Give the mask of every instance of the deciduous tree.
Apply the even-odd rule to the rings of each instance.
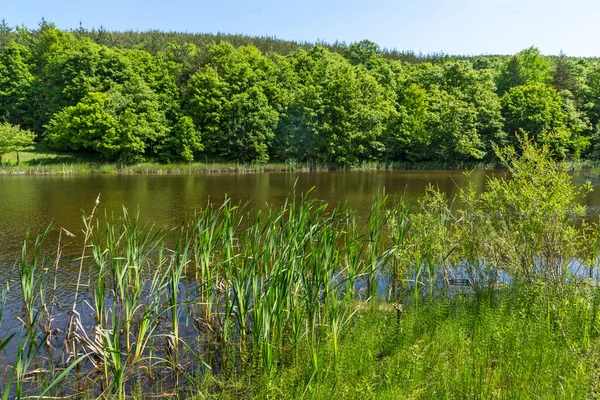
[[[555,156],[565,157],[568,153],[573,144],[571,140],[571,132],[566,128],[567,118],[562,108],[562,100],[558,92],[553,88],[543,83],[536,83],[512,87],[502,98],[502,110],[505,121],[505,129],[509,134],[513,143],[517,144],[517,134],[521,131],[527,132],[535,142],[542,144],[549,144]]]
[[[0,123],[0,164],[2,161],[2,155],[13,152],[16,152],[17,156],[17,166],[19,163],[19,152],[27,151],[33,149],[34,145],[35,134],[31,131],[22,129],[18,126],[9,124],[10,123]]]

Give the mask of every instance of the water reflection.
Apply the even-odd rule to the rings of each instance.
[[[0,283],[10,285],[13,298],[9,299],[5,320],[15,324],[22,311],[10,304],[21,304],[16,300],[18,275],[15,267],[26,232],[36,233],[52,223],[58,227],[63,227],[79,236],[74,239],[64,239],[68,242],[63,253],[66,258],[79,256],[81,252],[82,213],[90,213],[97,195],[102,194],[98,212],[120,215],[122,205],[132,210],[139,209],[142,222],[164,227],[176,226],[184,215],[205,206],[208,200],[220,204],[227,195],[234,203],[250,201],[253,208],[265,208],[267,203],[278,208],[294,190],[299,194],[314,188],[312,196],[330,203],[346,202],[364,218],[369,213],[373,197],[379,192],[413,201],[423,194],[429,185],[440,188],[450,199],[469,184],[474,184],[478,190],[482,190],[487,176],[503,172],[477,170],[467,175],[460,171],[374,171],[195,175],[77,176],[0,176]],[[78,266],[77,262],[62,264],[58,274],[61,285],[57,298],[67,305]],[[595,217],[600,209],[600,189],[587,196],[586,204]],[[574,175],[574,183],[581,186],[589,174],[579,173]],[[48,239],[49,244],[56,243],[58,229]],[[600,185],[600,179],[592,177],[595,185]],[[2,326],[7,332],[12,326]],[[82,295],[81,301],[91,300]]]
[[[313,196],[332,203],[347,201],[351,207],[361,212],[367,212],[373,197],[377,192],[414,199],[421,195],[430,183],[452,196],[469,182],[473,182],[481,188],[486,177],[486,171],[476,171],[467,177],[461,171],[360,171],[354,172],[291,173],[228,174],[200,175],[76,176],[0,176],[0,252],[5,263],[5,255],[18,252],[26,231],[36,232],[52,222],[75,233],[82,228],[81,216],[83,212],[91,209],[97,196],[101,194],[100,212],[119,212],[123,205],[131,209],[139,208],[143,220],[164,226],[180,220],[184,214],[204,206],[208,199],[219,204],[227,194],[234,202],[251,200],[254,208],[264,208],[266,203],[277,206],[282,204],[295,187],[298,194],[314,187]],[[596,198],[596,204],[600,204],[600,198]]]

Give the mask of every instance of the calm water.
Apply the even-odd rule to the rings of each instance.
[[[98,195],[100,195],[99,213],[120,213],[122,205],[132,210],[139,209],[142,221],[156,224],[160,227],[176,226],[185,215],[205,206],[208,200],[219,205],[227,195],[234,203],[250,201],[253,208],[266,208],[266,203],[279,208],[291,192],[302,193],[314,187],[312,197],[335,203],[347,201],[350,207],[358,211],[359,217],[368,215],[373,197],[382,191],[391,196],[415,199],[422,195],[430,184],[438,187],[451,198],[472,181],[481,190],[487,176],[499,172],[479,170],[467,175],[460,171],[375,171],[287,173],[226,174],[204,175],[66,176],[0,176],[0,284],[11,288],[0,334],[13,331],[18,324],[17,317],[21,315],[18,296],[18,273],[15,267],[27,230],[34,234],[53,223],[57,227],[63,227],[77,235],[65,249],[65,258],[78,256],[81,251],[82,214],[90,212]],[[77,263],[64,263],[59,271],[59,301],[68,304],[73,293],[77,270]],[[589,171],[577,173],[574,177],[575,184],[579,185],[589,178],[597,189],[586,200],[590,218],[597,218],[600,208],[600,176]],[[56,230],[48,239],[48,245],[56,245]]]
[[[348,201],[350,207],[362,214],[368,213],[373,196],[382,191],[392,196],[403,196],[408,199],[415,199],[422,195],[429,184],[437,186],[451,198],[470,182],[474,182],[479,188],[483,187],[486,176],[495,172],[478,170],[468,176],[460,171],[362,171],[340,172],[275,173],[194,175],[72,176],[0,176],[0,282],[5,281],[7,268],[12,266],[20,251],[26,232],[36,233],[52,223],[81,236],[83,212],[90,212],[96,198],[100,194],[99,213],[108,212],[120,213],[122,205],[132,210],[139,208],[141,220],[161,226],[175,226],[184,215],[204,206],[209,199],[215,203],[221,203],[227,195],[234,203],[250,200],[253,207],[264,208],[267,203],[279,207],[296,187],[296,193],[304,192],[314,187],[313,196],[331,203]],[[596,189],[586,200],[590,216],[597,215],[600,208],[600,175],[582,171],[574,176],[574,182],[579,185],[586,179],[591,179]]]
[[[452,195],[471,180],[482,186],[485,178],[485,171],[476,171],[469,179],[460,171],[413,171],[403,172],[369,171],[365,172],[284,173],[228,174],[185,176],[161,175],[107,176],[99,175],[83,176],[0,176],[0,254],[5,256],[19,251],[26,231],[36,232],[51,223],[75,233],[81,232],[83,210],[89,213],[97,196],[101,194],[99,210],[119,213],[123,205],[134,210],[139,207],[141,218],[147,222],[154,222],[161,227],[176,223],[187,213],[204,206],[209,199],[215,203],[221,203],[227,194],[234,203],[251,200],[253,207],[265,207],[266,203],[279,207],[296,186],[296,192],[304,192],[314,187],[313,197],[335,203],[347,200],[351,208],[367,212],[374,194],[385,189],[386,194],[415,198],[421,195],[430,182]]]
[[[89,213],[96,198],[100,194],[99,211],[120,213],[121,207],[125,206],[132,210],[139,208],[142,220],[164,226],[176,224],[184,215],[204,206],[209,199],[214,203],[221,203],[227,195],[234,203],[250,200],[253,207],[264,208],[267,203],[279,207],[296,187],[297,194],[315,187],[312,196],[333,203],[348,201],[350,207],[362,213],[367,213],[374,195],[382,191],[392,196],[403,196],[408,199],[415,199],[422,195],[429,184],[437,186],[451,198],[470,182],[474,182],[479,188],[483,187],[486,176],[495,172],[478,170],[467,176],[462,171],[368,171],[334,172],[189,175],[77,176],[0,176],[0,263],[6,263],[6,255],[19,253],[26,231],[36,232],[52,223],[77,234],[82,230],[82,212]],[[579,185],[586,179],[591,179],[596,189],[586,200],[591,214],[596,214],[600,206],[600,180],[596,174],[582,172],[574,176],[574,182]]]
[[[208,200],[220,204],[227,195],[234,203],[250,201],[253,207],[280,206],[295,188],[298,194],[314,188],[313,197],[332,203],[348,201],[350,207],[362,214],[368,214],[373,197],[381,190],[392,196],[404,196],[411,199],[419,197],[430,183],[452,196],[472,180],[481,187],[485,181],[486,171],[475,171],[469,178],[461,171],[355,171],[344,172],[271,173],[192,175],[140,175],[126,176],[104,175],[80,176],[0,176],[0,284],[11,280],[16,287],[17,275],[13,267],[19,256],[27,230],[35,234],[52,223],[57,227],[63,227],[78,236],[65,249],[65,256],[78,256],[81,250],[82,215],[91,211],[96,198],[100,194],[99,213],[112,212],[118,215],[123,205],[132,211],[139,208],[141,221],[164,227],[177,225],[186,214],[206,205]],[[67,281],[76,275],[75,268],[66,268],[60,272]],[[48,243],[56,243],[57,229],[48,237]]]

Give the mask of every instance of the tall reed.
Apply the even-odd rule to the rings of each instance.
[[[402,338],[403,314],[446,316],[463,273],[476,294],[492,304],[500,287],[498,279],[509,270],[515,282],[515,292],[504,292],[501,307],[510,308],[510,295],[521,305],[534,304],[536,309],[520,309],[524,316],[543,313],[545,336],[563,330],[571,348],[590,348],[598,336],[597,319],[600,297],[592,285],[570,273],[565,261],[572,261],[575,253],[589,271],[597,270],[598,238],[596,225],[579,228],[571,221],[566,200],[547,210],[553,224],[569,227],[564,235],[539,224],[529,228],[522,216],[528,211],[541,222],[541,214],[516,201],[498,213],[490,207],[503,197],[515,195],[495,180],[487,196],[464,195],[459,200],[473,207],[461,212],[434,187],[413,205],[388,199],[385,195],[376,196],[364,224],[346,204],[330,205],[303,194],[292,193],[281,207],[255,211],[247,203],[235,205],[227,197],[219,206],[210,203],[173,227],[158,229],[140,222],[140,215],[124,209],[120,218],[107,213],[97,218],[94,210],[84,220],[81,257],[65,261],[58,250],[54,261],[44,256],[43,240],[48,232],[41,233],[32,247],[26,241],[19,266],[24,327],[0,343],[3,348],[10,340],[18,349],[8,391],[25,395],[25,377],[37,362],[51,364],[47,352],[42,354],[53,307],[44,307],[50,298],[47,286],[56,292],[54,281],[42,271],[56,271],[71,261],[78,275],[69,315],[63,317],[65,327],[53,340],[69,342],[69,351],[56,357],[78,361],[89,396],[131,396],[135,382],[158,382],[159,389],[173,395],[202,381],[201,374],[259,376],[268,382],[281,367],[309,365],[307,388],[342,362],[344,337],[363,310],[395,310],[391,305],[382,305],[381,281],[389,284],[387,299],[408,303],[408,307],[396,304],[396,323],[387,327]],[[523,227],[521,234],[547,243],[527,245],[525,257],[542,261],[537,265],[525,265],[513,248],[520,245],[518,232],[507,232],[508,223]],[[575,315],[565,318],[568,308],[553,299],[567,299]],[[568,189],[562,175],[555,175],[559,191]],[[436,327],[434,318],[421,324],[423,330]],[[569,282],[581,289],[574,295]],[[541,285],[531,277],[545,278]],[[514,247],[504,248],[501,243],[511,243]],[[531,183],[522,177],[525,189]],[[48,376],[57,376],[54,367]],[[487,285],[489,292],[478,289]],[[74,375],[69,371],[61,378]]]

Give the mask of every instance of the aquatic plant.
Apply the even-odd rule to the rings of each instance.
[[[411,204],[381,195],[375,197],[369,215],[363,220],[344,204],[330,205],[304,194],[292,193],[282,207],[253,211],[249,203],[235,205],[227,198],[219,205],[210,203],[173,227],[160,229],[140,223],[139,213],[123,209],[120,217],[92,212],[83,218],[82,254],[73,261],[62,257],[61,230],[55,252],[45,245],[50,229],[25,242],[18,268],[23,315],[21,328],[2,339],[0,349],[16,342],[13,366],[7,374],[5,396],[50,393],[124,398],[139,390],[180,396],[196,391],[210,379],[219,383],[207,392],[215,394],[230,379],[253,377],[277,387],[279,373],[291,370],[304,371],[296,379],[298,395],[322,396],[323,385],[348,367],[349,338],[363,339],[381,333],[376,326],[368,327],[364,338],[358,332],[371,317],[388,328],[387,341],[364,365],[372,369],[373,359],[380,360],[391,382],[399,382],[398,371],[426,385],[423,393],[435,393],[425,383],[432,379],[418,360],[442,369],[441,375],[466,393],[492,393],[491,386],[515,394],[521,391],[497,382],[483,382],[484,371],[500,381],[503,376],[516,386],[505,358],[515,354],[511,348],[500,354],[486,344],[496,339],[508,347],[515,335],[503,330],[484,335],[481,330],[506,317],[506,329],[526,329],[534,339],[515,343],[537,346],[541,361],[528,352],[526,376],[532,377],[535,362],[548,368],[556,363],[544,360],[547,341],[560,341],[562,348],[589,354],[598,343],[600,296],[595,282],[588,281],[597,268],[599,235],[596,223],[578,223],[580,192],[573,186],[559,164],[553,163],[547,151],[524,144],[521,155],[509,157],[511,179],[490,178],[482,195],[470,187],[454,203],[432,186],[419,201]],[[53,306],[58,283],[56,273],[64,263],[76,265],[78,276],[69,306]],[[436,362],[432,350],[460,339],[466,342],[455,352],[437,356],[462,369],[452,376]],[[440,393],[452,392],[435,381],[432,385]],[[56,383],[41,390],[42,382],[65,382],[60,389]],[[499,376],[486,362],[503,366]],[[469,343],[479,336],[487,341],[481,345]],[[555,359],[573,362],[572,358],[551,354]],[[471,356],[472,366],[461,362]],[[63,351],[54,344],[67,343]],[[578,394],[579,386],[574,383],[571,387]]]

